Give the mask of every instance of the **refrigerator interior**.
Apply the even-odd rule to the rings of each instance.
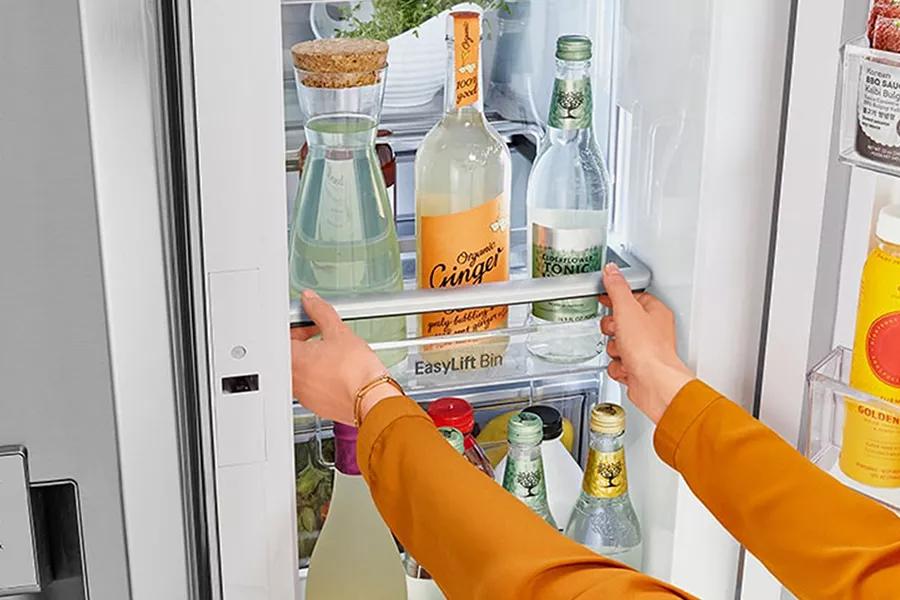
[[[513,156],[513,278],[527,278],[525,239],[525,185],[546,114],[553,77],[552,56],[556,35],[582,32],[594,39],[594,126],[614,179],[610,247],[647,264],[652,272],[651,289],[674,309],[678,325],[680,353],[709,381],[749,409],[753,400],[767,255],[746,249],[766,247],[768,237],[778,129],[752,127],[753,118],[775,123],[781,107],[781,79],[776,77],[762,86],[755,80],[783,68],[786,9],[769,2],[727,13],[712,0],[691,3],[661,2],[651,10],[637,3],[593,0],[509,2],[514,9],[527,8],[528,17],[501,24],[497,11],[487,12],[484,36],[484,84],[487,91],[486,114],[509,143]],[[645,572],[674,582],[703,597],[728,598],[735,593],[738,547],[697,501],[676,474],[656,458],[652,444],[653,425],[625,400],[628,413],[627,456],[631,496],[643,526]],[[548,402],[560,408],[576,427],[576,458],[584,459],[586,413],[598,397],[623,402],[618,386],[604,381],[602,359],[563,368],[528,356],[515,329],[525,321],[528,305],[511,307],[511,340],[503,367],[442,377],[413,377],[409,361],[391,372],[423,403],[446,394],[464,397],[475,405],[478,423],[533,402]],[[414,203],[412,165],[416,145],[442,114],[440,92],[424,106],[402,110],[385,107],[380,127],[394,133],[380,140],[392,144],[397,160],[395,207],[407,288],[414,287]],[[311,21],[332,5],[344,4],[288,0],[281,7],[287,222],[298,184],[298,152],[303,140],[289,48],[294,43],[315,37]],[[491,90],[501,37],[513,30],[520,35],[519,91],[532,100],[507,120],[508,106],[492,105]],[[319,450],[313,417],[295,405],[294,420],[299,472]],[[727,318],[734,328],[729,340],[722,340],[716,322]],[[415,317],[408,318],[409,350],[415,352]],[[739,232],[721,227],[723,220],[744,223]],[[747,118],[742,124],[729,118],[732,111],[742,111]],[[753,47],[759,60],[747,61],[747,47]]]

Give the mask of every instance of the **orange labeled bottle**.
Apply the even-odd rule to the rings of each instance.
[[[840,467],[846,475],[866,485],[877,487],[900,487],[900,204],[883,208],[877,220],[876,231],[878,245],[869,255],[863,271],[850,377],[851,386],[861,391],[898,405],[897,413],[881,411],[848,399],[840,461]]]
[[[415,159],[417,246],[417,279],[419,288],[452,288],[509,280],[511,157],[506,145],[483,115],[480,45],[481,33],[481,14],[473,11],[453,11],[448,18],[448,59],[444,115],[423,140]],[[420,317],[420,335],[427,336],[462,334],[506,327],[508,314],[506,305],[426,314]],[[446,356],[450,370],[498,366],[503,359],[495,341],[470,345],[481,349]],[[425,351],[448,348],[445,344],[428,346]]]

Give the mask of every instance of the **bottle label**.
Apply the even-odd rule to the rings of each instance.
[[[876,161],[900,164],[900,66],[872,60],[863,60],[860,71],[859,94],[857,105],[857,149],[860,154]]]
[[[454,288],[509,280],[509,220],[503,209],[502,195],[470,210],[441,216],[422,216],[419,221],[420,251],[418,259],[418,282],[420,288]],[[447,311],[422,315],[422,335],[426,337],[483,331],[505,327],[507,320],[508,306],[497,306],[462,310]]]
[[[860,290],[856,332],[849,384],[856,389],[896,404],[900,404],[900,259],[878,248],[869,256],[864,269]],[[846,398],[846,414],[840,459],[840,466],[844,473],[862,483],[879,487],[895,487],[900,485],[900,416]]]
[[[583,129],[591,127],[592,117],[592,93],[589,77],[578,79],[555,79],[549,115],[549,126],[558,129]]]
[[[478,84],[479,80],[480,24],[480,17],[477,13],[473,12],[454,17],[454,40],[455,106],[459,108],[473,104],[478,100],[480,92]]]
[[[535,222],[532,226],[532,277],[551,277],[600,271],[604,263],[606,251],[606,232],[602,229],[557,229],[543,226]],[[596,298],[584,298],[533,303],[532,310],[534,316],[547,321],[561,322],[578,321],[592,318],[597,315],[598,303]]]
[[[546,509],[547,505],[546,488],[542,458],[538,455],[534,458],[518,458],[514,460],[508,460],[503,479],[503,487],[517,497],[534,510]]]
[[[583,491],[593,497],[606,499],[619,497],[627,491],[627,480],[624,449],[621,448],[613,452],[603,452],[597,451],[592,448],[589,453],[583,484]]]
[[[900,389],[900,312],[893,312],[880,317],[873,322],[866,333],[866,357],[870,368],[874,376],[883,384]]]

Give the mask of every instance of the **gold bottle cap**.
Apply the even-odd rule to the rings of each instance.
[[[617,434],[622,433],[625,429],[625,413],[621,406],[610,403],[598,403],[592,408],[590,426],[592,431],[607,434]]]

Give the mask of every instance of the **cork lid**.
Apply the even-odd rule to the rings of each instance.
[[[382,41],[367,39],[318,39],[299,43],[292,46],[291,51],[294,66],[305,73],[301,81],[305,85],[312,87],[341,88],[370,85],[378,81],[378,72],[386,66],[388,44]]]

